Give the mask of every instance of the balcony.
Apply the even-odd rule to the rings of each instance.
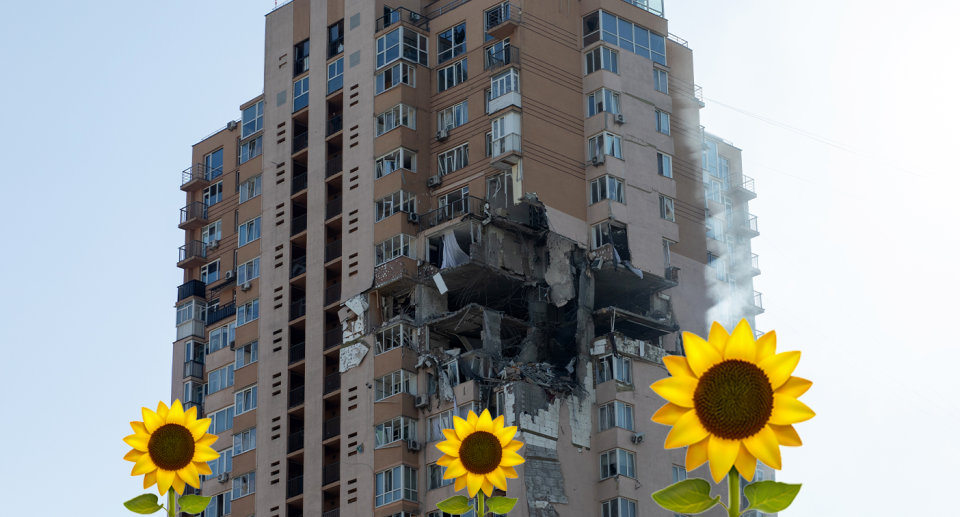
[[[342,337],[343,333],[341,328],[336,328],[329,331],[324,332],[324,351],[340,346],[342,343]]]
[[[207,314],[206,325],[211,325],[219,321],[234,315],[236,314],[236,307],[235,302],[230,302],[220,306],[213,310],[208,310]]]
[[[292,302],[290,308],[290,315],[289,320],[292,321],[304,316],[305,316],[306,305],[306,301],[305,297],[299,299]]]
[[[291,197],[302,191],[306,189],[308,185],[308,176],[306,172],[294,177],[292,181],[291,188]]]
[[[760,274],[758,254],[750,254],[749,258],[745,260],[738,256],[734,255],[731,259],[731,266],[732,270],[738,277],[743,276],[753,277]]]
[[[341,376],[339,372],[325,376],[324,381],[324,395],[335,392],[340,389],[341,385]]]
[[[188,411],[190,408],[195,407],[197,408],[197,415],[198,419],[202,414],[203,410],[202,402],[191,401],[183,402],[183,406],[184,412]]]
[[[179,257],[177,266],[186,269],[201,266],[207,262],[207,245],[203,242],[198,240],[194,240],[179,248]]]
[[[418,13],[402,7],[398,8],[390,9],[388,13],[376,20],[375,33],[400,23],[401,21],[409,23],[413,26],[424,30],[429,31],[429,18]],[[390,8],[385,7],[385,11]]]
[[[325,250],[325,262],[329,262],[341,257],[342,255],[342,240],[338,240],[333,243],[326,245]]]
[[[339,462],[329,465],[323,467],[323,486],[329,485],[336,482],[340,480],[340,471]]]
[[[287,483],[287,491],[286,495],[287,499],[299,496],[303,494],[303,475],[293,478],[289,479]]]
[[[181,190],[186,191],[192,191],[199,190],[208,186],[211,180],[223,174],[223,167],[212,168],[202,163],[198,163],[182,171],[182,179]]]
[[[340,54],[344,52],[344,37],[342,36],[337,39],[328,42],[328,59]],[[341,26],[342,29],[342,23]]]
[[[756,309],[759,309],[759,313],[764,311],[762,304],[762,293],[753,290],[753,296],[750,298],[748,298],[749,303]]]
[[[180,210],[180,222],[178,226],[181,229],[186,230],[198,228],[208,223],[208,208],[205,203],[199,201],[188,204]]]
[[[305,358],[305,342],[301,342],[290,346],[289,352],[289,364],[294,364],[304,360]]]
[[[517,164],[522,157],[521,142],[521,136],[515,133],[511,133],[499,138],[492,140],[491,147],[491,156],[490,163],[492,167],[503,170],[511,170],[513,166]]]
[[[325,216],[325,220],[331,219],[341,214],[342,212],[342,196],[327,202],[326,207]]]
[[[623,0],[627,3],[649,12],[658,16],[663,17],[663,0]]]
[[[485,30],[488,35],[495,39],[502,39],[512,34],[515,28],[521,23],[522,11],[518,7],[505,2],[499,6],[484,13]]]
[[[487,105],[487,114],[493,114],[508,107],[513,106],[520,108],[522,107],[522,97],[518,90],[519,76],[517,70],[511,69],[503,74],[513,74],[512,81],[508,82],[498,91],[496,95],[491,90]]]
[[[300,386],[300,387],[293,389],[289,392],[288,409],[292,409],[303,405],[305,401],[305,386]]]
[[[298,134],[293,137],[291,154],[295,154],[304,149],[308,148],[308,132],[305,131],[299,134]]]
[[[301,428],[301,430],[292,434],[288,435],[288,441],[287,454],[292,453],[304,449],[304,432]]]
[[[310,64],[309,55],[308,55],[294,61],[293,70],[293,76],[296,77],[310,70]]]
[[[326,307],[332,304],[340,301],[341,295],[341,282],[325,288],[325,294],[324,303]]]
[[[299,216],[295,217],[291,220],[291,236],[295,236],[307,230],[307,213]]]
[[[419,233],[426,230],[468,214],[483,214],[483,209],[487,201],[473,196],[469,196],[463,199],[457,200],[446,206],[435,209],[419,216]]]
[[[741,173],[729,175],[726,188],[727,195],[741,202],[751,200],[757,197],[755,190],[755,183],[754,179]]]
[[[727,222],[732,233],[748,238],[752,238],[759,236],[757,216],[744,212],[734,212]]]
[[[337,114],[331,118],[327,121],[326,132],[326,136],[328,137],[343,130],[343,121],[342,114]]]
[[[325,177],[328,178],[343,171],[343,167],[342,160],[342,155],[336,155],[326,162],[326,166]]]
[[[325,512],[322,517],[339,517],[339,508]]]
[[[191,377],[197,378],[202,381],[204,377],[204,363],[199,361],[194,360],[190,360],[185,362],[184,367],[184,372],[183,376],[185,379]]]
[[[291,279],[306,273],[306,255],[300,257],[292,259],[291,266],[290,277]]]
[[[187,298],[194,296],[205,298],[206,284],[199,280],[191,280],[179,286],[178,287],[178,296],[177,300],[178,302]]]
[[[520,48],[512,45],[493,54],[485,53],[484,58],[484,70],[489,70],[493,71],[510,64],[519,65],[520,61]]]

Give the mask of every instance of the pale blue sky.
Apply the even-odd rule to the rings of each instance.
[[[762,330],[777,329],[781,349],[804,350],[798,374],[815,382],[804,398],[819,417],[798,426],[805,447],[785,450],[781,481],[806,483],[793,508],[782,515],[904,515],[918,509],[919,491],[952,495],[958,481],[960,409],[956,368],[960,361],[955,327],[958,289],[956,228],[958,83],[956,24],[960,11],[956,3],[843,0],[826,4],[753,0],[720,2],[665,0],[672,32],[691,41],[698,80],[708,101],[700,116],[709,130],[744,148],[745,174],[755,177],[759,198],[751,204],[762,234],[753,242],[763,273],[756,283],[768,310],[757,321]],[[130,420],[139,419],[139,408],[168,398],[175,291],[183,276],[174,263],[184,235],[175,225],[185,196],[179,191],[180,171],[190,164],[190,145],[239,115],[238,104],[261,93],[264,16],[274,0],[218,1],[9,3],[0,16],[0,92],[4,98],[0,134],[8,152],[0,167],[5,182],[9,236],[0,256],[5,274],[2,320],[4,422],[0,429],[0,492],[9,515],[27,511],[28,502],[45,505],[33,515],[129,516],[118,502],[143,492],[123,458]],[[722,107],[717,101],[857,148],[853,154]]]

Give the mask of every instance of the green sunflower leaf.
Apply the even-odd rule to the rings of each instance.
[[[154,494],[143,494],[123,503],[126,508],[132,512],[139,514],[151,514],[160,510],[162,506],[158,504],[158,496]]]
[[[710,484],[705,480],[697,478],[691,478],[674,484],[652,494],[652,498],[662,507],[673,512],[684,514],[696,514],[704,512],[719,503],[721,497],[710,498]]]
[[[187,495],[179,498],[178,501],[181,511],[191,514],[198,514],[205,510],[212,498],[194,495]]]
[[[492,497],[485,500],[486,508],[491,512],[495,514],[506,514],[511,511],[519,499],[514,498],[500,497]]]
[[[746,510],[758,510],[765,513],[774,513],[782,511],[789,507],[799,492],[802,486],[801,484],[789,484],[772,481],[763,481],[747,485],[744,489],[744,494],[751,504]]]
[[[469,512],[474,509],[470,503],[468,498],[464,496],[454,496],[438,503],[437,508],[444,512],[454,515],[461,515]]]

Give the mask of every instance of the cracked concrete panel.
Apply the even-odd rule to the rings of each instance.
[[[558,513],[552,504],[570,504],[565,491],[564,480],[557,454],[556,448],[542,447],[528,444],[525,448],[524,480],[525,482],[529,516],[534,517],[556,517]]]
[[[340,354],[339,369],[340,373],[343,373],[354,367],[359,366],[369,349],[364,343],[358,343],[341,349]]]
[[[591,448],[591,442],[593,406],[596,402],[596,392],[593,386],[593,370],[589,369],[584,383],[586,394],[582,397],[574,396],[567,400],[569,424],[572,432],[571,441],[575,446],[587,448]]]
[[[484,309],[483,314],[483,350],[488,352],[495,353],[501,351],[501,315],[496,312]]]
[[[547,234],[547,252],[549,256],[549,265],[545,272],[544,278],[550,287],[550,302],[561,307],[574,297],[575,291],[573,280],[574,272],[571,262],[571,254],[575,246],[573,242],[559,237],[553,234]]]

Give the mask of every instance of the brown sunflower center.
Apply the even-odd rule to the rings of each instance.
[[[157,467],[166,470],[178,470],[187,466],[193,458],[195,450],[195,444],[192,434],[186,427],[176,424],[166,424],[156,429],[152,434],[148,443],[148,452],[151,459]]]
[[[475,474],[487,474],[499,466],[502,456],[502,448],[497,437],[489,432],[478,431],[471,434],[461,442],[459,453],[460,460],[468,472]]]
[[[693,400],[696,413],[703,426],[712,434],[722,438],[733,440],[743,439],[754,435],[764,427],[772,414],[773,402],[773,390],[767,375],[755,364],[741,360],[726,360],[712,367],[701,377],[694,394]]]

